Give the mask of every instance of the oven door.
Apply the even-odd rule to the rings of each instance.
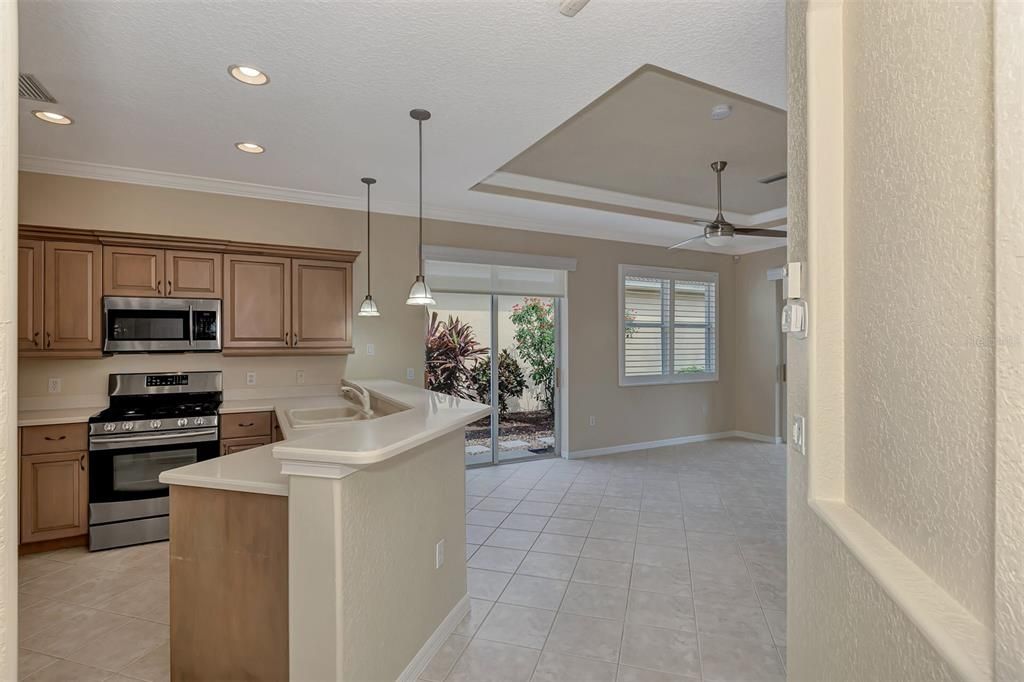
[[[166,432],[131,434],[99,435],[90,438],[89,493],[91,523],[101,523],[113,520],[106,511],[135,505],[113,504],[168,497],[168,486],[158,480],[161,472],[216,457],[218,453],[218,430],[213,428],[179,432]]]
[[[135,352],[162,352],[217,351],[221,349],[220,323],[221,301],[206,299],[103,297],[104,325],[104,351],[116,353]]]

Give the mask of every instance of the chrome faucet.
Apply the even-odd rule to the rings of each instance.
[[[343,395],[347,393],[353,393],[357,398],[363,411],[367,417],[371,416],[373,412],[371,405],[369,392],[363,387],[356,385],[344,385],[340,385],[339,394]]]

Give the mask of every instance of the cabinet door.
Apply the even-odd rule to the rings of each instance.
[[[44,243],[38,240],[19,240],[18,261],[18,350],[42,350],[44,341],[43,334],[43,297]]]
[[[291,290],[290,259],[285,258],[233,255],[224,256],[225,302],[223,308],[224,348],[288,348],[291,344]]]
[[[221,298],[223,277],[222,272],[222,254],[188,251],[167,251],[165,257],[166,295],[183,298]]]
[[[100,246],[83,243],[46,241],[44,253],[44,308],[45,348],[49,350],[98,350],[102,348],[101,311],[102,287],[102,250]]]
[[[221,456],[225,456],[253,448],[270,444],[271,440],[271,436],[261,436],[257,437],[253,437],[226,439],[221,439]]]
[[[164,251],[159,249],[113,246],[104,246],[103,251],[103,294],[111,296],[134,296],[155,297],[164,295]]]
[[[29,455],[21,456],[21,542],[33,542],[81,535],[88,532],[88,456],[85,451],[53,454]]]
[[[300,348],[351,348],[351,304],[352,276],[350,263],[292,259],[292,313],[293,345]]]

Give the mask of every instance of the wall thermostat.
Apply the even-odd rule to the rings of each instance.
[[[781,328],[783,333],[790,334],[799,339],[807,338],[807,303],[803,300],[794,300],[792,299],[787,301],[783,309],[781,317]]]

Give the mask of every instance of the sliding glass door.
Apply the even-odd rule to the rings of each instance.
[[[427,366],[428,388],[491,405],[491,415],[470,425],[466,432],[466,466],[507,462],[556,455],[558,451],[559,333],[559,297],[434,292],[436,305],[429,308],[430,324],[427,337]]]

